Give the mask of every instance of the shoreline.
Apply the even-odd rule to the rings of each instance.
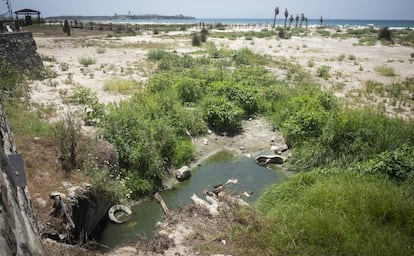
[[[207,26],[219,24],[228,27],[238,26],[263,27],[272,29],[272,25],[273,21],[270,19],[257,19],[253,18],[249,19],[229,18],[181,18],[144,18],[132,19],[128,18],[112,19],[97,19],[93,17],[88,18],[88,16],[59,16],[57,17],[50,17],[44,18],[45,24],[58,24],[66,19],[79,22],[99,25],[102,24],[143,25],[192,25],[196,26],[203,23]],[[321,27],[319,19],[309,19],[308,26],[303,23],[303,28],[322,28],[363,29],[368,28],[379,29],[386,27],[390,29],[401,30],[406,29],[411,30],[414,26],[414,20],[386,20],[364,19],[324,19]],[[276,28],[285,28],[283,16],[277,19]],[[295,20],[290,27],[295,28]]]

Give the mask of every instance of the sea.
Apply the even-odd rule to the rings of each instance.
[[[136,24],[134,23],[147,24],[149,23],[176,24],[202,23],[209,24],[219,24],[217,23],[233,25],[239,24],[248,25],[273,25],[273,19],[239,19],[205,18],[197,18],[193,19],[140,19],[136,20],[128,19],[117,19],[109,21],[104,21],[102,22],[121,23],[129,23]],[[323,19],[323,26],[338,27],[369,27],[382,28],[387,27],[395,29],[410,29],[414,28],[414,20],[382,20],[360,19]],[[308,26],[314,27],[316,26],[320,26],[320,19],[308,19]],[[276,20],[276,26],[284,26],[285,18],[280,18]],[[287,24],[289,25],[289,20],[287,20]],[[302,26],[306,26],[304,22]],[[291,24],[294,25],[295,21]]]

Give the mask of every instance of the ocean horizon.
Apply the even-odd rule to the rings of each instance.
[[[251,25],[273,25],[273,19],[253,18],[195,18],[193,19],[122,19],[102,20],[102,22],[121,23],[141,23],[145,24],[145,23],[190,24],[201,23],[212,24],[216,24],[218,23],[234,25],[238,24]],[[414,28],[414,20],[392,20],[370,19],[323,19],[323,26],[358,27],[366,27],[370,26],[378,28],[386,27],[399,29],[408,28]],[[320,26],[320,20],[318,19],[308,19],[308,26]],[[284,17],[279,17],[276,21],[276,26],[284,26]],[[295,21],[293,21],[291,26],[295,26]],[[287,25],[289,25],[289,20],[287,20]],[[305,22],[301,25],[305,27]],[[94,22],[98,22],[96,19]]]

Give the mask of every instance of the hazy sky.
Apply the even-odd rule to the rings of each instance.
[[[12,5],[13,11],[25,8],[29,8],[38,10],[42,12],[42,17],[62,15],[99,15],[128,14],[129,10],[132,14],[150,14],[173,15],[181,14],[198,18],[273,18],[274,8],[279,5],[280,13],[281,18],[286,7],[291,14],[304,13],[309,19],[322,17],[327,18],[350,19],[399,19],[414,20],[414,0],[285,0],[281,1],[263,0],[116,0],[10,0]],[[0,0],[0,14],[6,12],[5,4],[5,0]]]

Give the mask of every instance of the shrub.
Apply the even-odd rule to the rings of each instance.
[[[96,59],[92,57],[88,56],[85,56],[78,58],[78,62],[82,65],[86,67],[88,66],[96,63]]]
[[[280,39],[290,39],[291,37],[290,33],[286,30],[282,29],[280,31],[279,29],[278,36]]]
[[[392,32],[390,31],[388,27],[384,27],[386,28],[383,28],[378,31],[377,38],[379,40],[383,40],[390,41],[394,40],[392,39],[393,35],[392,37]]]
[[[287,113],[282,114],[286,116],[281,125],[284,136],[288,145],[295,146],[299,145],[305,141],[310,139],[319,137],[323,129],[328,113],[327,111],[319,101],[317,97],[306,95],[301,95],[290,99],[287,103],[286,108]]]
[[[160,91],[172,89],[172,87],[175,81],[174,74],[166,72],[162,72],[164,73],[159,73],[151,76],[148,80],[146,85],[146,89],[151,92],[153,93],[160,92]]]
[[[96,52],[99,54],[102,54],[106,52],[106,48],[102,47],[98,47],[100,48],[96,48]]]
[[[381,75],[390,77],[398,75],[393,67],[385,66],[387,65],[383,65],[381,66],[376,66],[374,69],[377,73]]]
[[[62,120],[56,123],[54,131],[54,138],[59,148],[60,152],[60,156],[59,158],[61,162],[63,169],[68,173],[77,167],[76,162],[76,146],[78,142],[79,138],[80,130],[80,125],[75,121],[73,117],[69,114]]]
[[[123,183],[128,190],[128,193],[129,197],[134,199],[141,198],[155,191],[156,186],[155,185],[152,181],[146,178],[140,177],[136,172],[130,171],[123,171],[127,173],[125,174],[124,175],[125,177],[126,178],[122,179]]]
[[[195,46],[200,46],[201,44],[201,38],[199,34],[197,33],[193,33],[192,36],[192,45]]]
[[[208,34],[208,30],[203,28],[201,31],[200,41],[204,43],[206,43]]]
[[[395,150],[386,151],[380,154],[365,162],[361,163],[352,168],[360,173],[367,174],[371,174],[384,176],[390,179],[402,182],[409,180],[414,181],[414,146],[401,145]]]
[[[174,166],[179,167],[183,166],[183,165],[187,164],[194,159],[194,154],[195,152],[194,147],[191,142],[192,141],[185,140],[181,140],[176,143],[174,151],[174,156],[172,160]]]
[[[243,113],[242,109],[232,102],[227,99],[223,97],[211,97],[207,98],[203,104],[204,114],[205,112],[205,118],[209,126],[214,130],[218,132],[223,132],[236,133],[240,130]]]
[[[321,66],[317,69],[316,74],[317,76],[322,78],[326,80],[330,77],[329,73],[330,67],[331,66],[323,65]]]
[[[225,25],[221,24],[223,23],[218,22],[218,23],[213,26],[218,30],[225,30]]]
[[[176,90],[179,97],[183,103],[186,102],[197,102],[203,96],[204,92],[204,84],[203,80],[190,78],[191,77],[179,77],[174,83],[173,88]]]
[[[78,85],[73,88],[71,93],[69,97],[71,102],[71,103],[89,105],[93,104],[98,101],[98,99],[96,93],[94,92],[89,88],[84,86]]]
[[[224,82],[215,82],[211,84],[213,94],[219,96],[224,96],[235,104],[240,107],[244,110],[246,114],[252,114],[258,111],[258,101],[255,93],[250,87],[244,86],[238,84],[222,81]]]
[[[353,54],[349,54],[348,56],[348,60],[355,61],[356,60],[356,56]]]
[[[199,135],[206,130],[206,126],[200,114],[195,110],[188,110],[182,107],[175,94],[169,90],[165,90],[158,93],[144,92],[136,92],[134,96],[129,100],[112,107],[109,112],[105,117],[101,124],[106,138],[118,148],[120,167],[130,170],[129,176],[137,177],[141,180],[159,182],[170,166],[174,163],[185,162],[189,160],[185,157],[192,157],[185,148],[182,140],[189,140],[187,132],[195,136]],[[180,150],[183,152],[175,154],[175,150]]]

